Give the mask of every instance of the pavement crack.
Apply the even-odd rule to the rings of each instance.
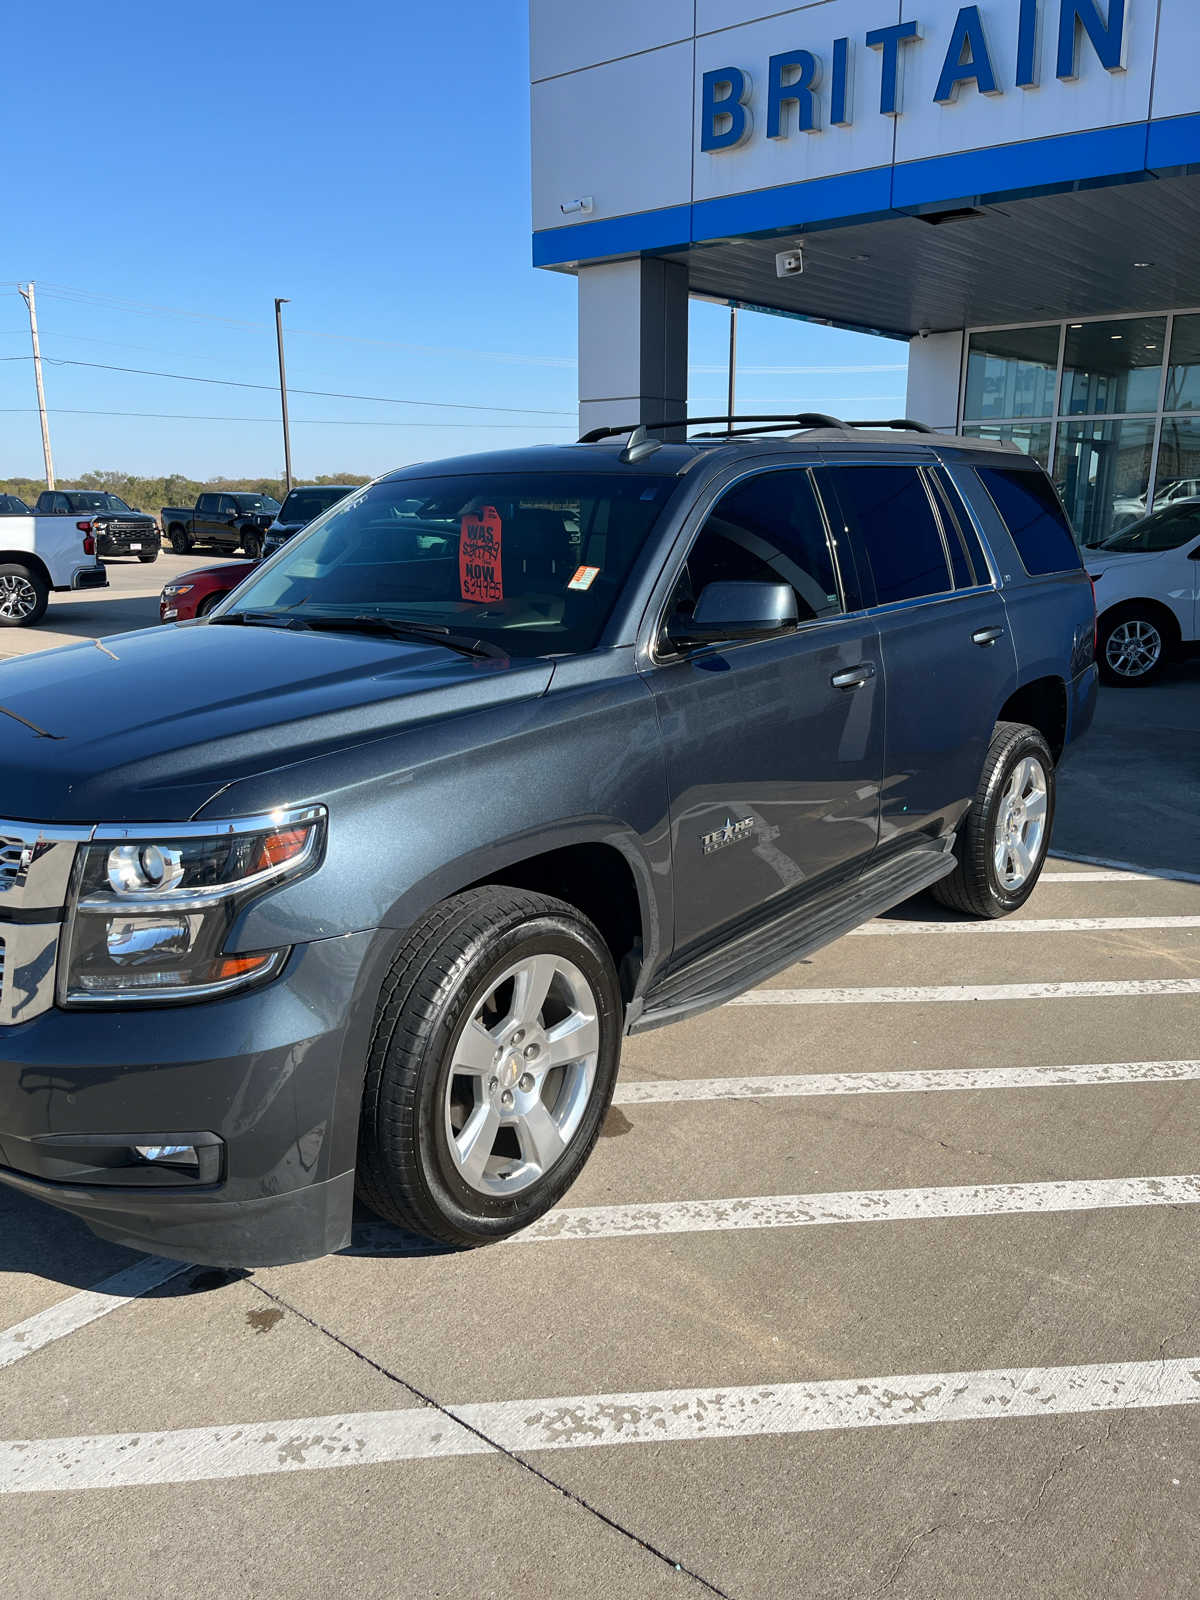
[[[734,1600],[728,1593],[600,1509],[575,1491],[554,1479],[523,1456],[503,1445],[486,1432],[456,1415],[434,1397],[360,1349],[341,1335],[250,1276],[247,1283],[277,1306],[289,1312],[389,1381],[395,1383],[422,1404],[436,1411],[456,1426],[474,1435],[495,1452],[530,1474],[547,1487],[613,1531],[629,1540],[673,1572],[690,1579],[719,1600]]]
[[[877,1600],[893,1587],[910,1554],[917,1544],[949,1525],[945,1523],[935,1523],[921,1529],[911,1537],[893,1566],[891,1572],[881,1585],[871,1592],[867,1600]]]

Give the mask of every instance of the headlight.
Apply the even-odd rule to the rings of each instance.
[[[162,591],[163,598],[174,598],[189,592],[193,589],[194,585],[190,584],[167,584]]]
[[[66,1006],[121,1002],[197,1000],[265,981],[280,969],[288,954],[286,947],[248,954],[226,954],[224,946],[234,921],[251,901],[314,870],[320,862],[326,830],[323,806],[230,822],[219,832],[216,825],[153,829],[108,829],[81,847],[75,870],[71,903],[60,968],[59,1001]]]

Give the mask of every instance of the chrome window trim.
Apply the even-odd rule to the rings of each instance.
[[[269,812],[245,817],[200,821],[163,823],[145,822],[96,824],[84,837],[93,843],[138,841],[155,842],[161,838],[183,838],[187,839],[269,831],[315,821],[327,815],[327,808],[319,804],[300,807],[282,806]]]

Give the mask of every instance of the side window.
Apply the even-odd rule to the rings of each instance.
[[[977,467],[977,474],[993,501],[1012,538],[1026,572],[1031,576],[1076,570],[1083,564],[1065,514],[1049,481],[1040,471],[1013,467]]]
[[[874,579],[876,604],[943,595],[954,587],[938,522],[920,473],[915,466],[881,465],[832,467],[830,473],[846,523]]]
[[[795,592],[800,623],[840,614],[843,608],[824,522],[808,472],[800,468],[757,475],[734,486],[717,502],[694,543],[672,603],[672,610],[689,612],[704,586],[720,581],[788,582]]]
[[[202,515],[211,515],[215,513],[217,497],[211,494],[201,494],[197,500],[196,511]]]
[[[935,491],[935,497],[941,514],[956,587],[964,588],[991,583],[990,570],[975,529],[957,488],[943,469],[939,467],[928,472]]]

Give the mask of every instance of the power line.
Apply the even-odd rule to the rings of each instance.
[[[571,412],[564,410],[479,405],[470,403],[435,402],[430,400],[366,395],[333,391],[317,391],[293,388],[293,393],[314,397],[355,400],[373,403],[419,406],[437,409],[450,409],[535,416],[570,416]],[[189,382],[276,393],[279,386],[143,369],[136,369],[104,363],[92,363],[64,358],[44,357],[45,361],[56,366],[67,366],[149,376]]]
[[[353,419],[336,418],[316,419],[292,418],[293,423],[307,425],[341,425],[355,427],[480,429],[527,431],[535,424],[494,423],[480,422]],[[276,423],[278,418],[96,410],[72,408],[49,407],[48,414],[150,419],[227,422],[236,423]],[[35,407],[0,407],[0,414],[38,414]],[[547,423],[539,425],[547,428],[574,431],[574,423]]]

